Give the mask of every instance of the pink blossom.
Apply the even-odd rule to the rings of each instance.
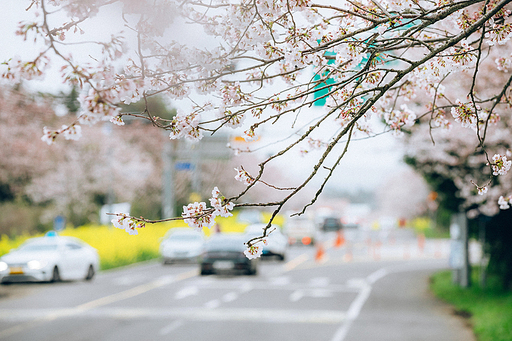
[[[204,226],[210,228],[215,224],[215,214],[208,211],[205,202],[196,202],[183,207],[183,211],[182,216],[184,219],[184,221],[189,227],[194,228],[200,232]]]
[[[138,222],[130,218],[123,214],[118,214],[116,218],[112,219],[111,221],[114,227],[121,229],[123,229],[128,233],[131,235],[138,235],[137,227],[138,228],[142,228],[146,225],[142,222]]]
[[[62,125],[62,129],[61,130],[66,140],[74,140],[76,141],[80,139],[82,135],[81,130],[81,126],[75,124],[68,127],[64,125]]]
[[[46,127],[44,127],[43,130],[43,135],[41,138],[42,141],[47,143],[48,145],[52,145],[55,141],[55,139],[58,133],[49,129]]]
[[[510,197],[506,197],[500,196],[498,201],[499,207],[499,208],[503,210],[511,208],[510,207],[509,203],[510,204],[512,200]]]
[[[255,259],[261,256],[263,249],[261,245],[250,245],[244,252],[245,256],[249,259]]]
[[[253,183],[254,181],[254,179],[242,168],[244,167],[240,167],[240,169],[236,168],[233,169],[237,172],[237,175],[235,177],[236,180],[241,182],[245,185],[247,186]]]
[[[488,187],[486,186],[482,186],[484,187],[477,187],[478,193],[479,195],[483,195],[483,194],[487,193],[488,189]]]
[[[234,208],[234,204],[231,202],[227,202],[227,198],[219,191],[217,187],[214,187],[212,194],[213,197],[209,199],[211,206],[215,209],[213,213],[214,216],[220,215],[222,217],[228,217],[233,215],[230,211]]]
[[[495,154],[492,159],[493,163],[491,164],[493,171],[493,175],[497,176],[500,175],[505,175],[510,170],[512,163],[512,161],[508,160],[506,156],[498,155],[500,154]]]
[[[110,122],[119,126],[121,126],[125,125],[125,122],[123,121],[121,116],[119,114],[118,116],[112,117],[110,120]]]

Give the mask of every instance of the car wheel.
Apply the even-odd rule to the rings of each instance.
[[[95,275],[95,271],[93,265],[91,264],[88,269],[87,276],[86,274],[85,280],[92,280]]]
[[[61,280],[59,270],[57,266],[56,265],[53,269],[51,280],[51,282],[59,282]]]
[[[211,273],[210,271],[202,270],[201,269],[200,274],[201,276],[210,275]]]

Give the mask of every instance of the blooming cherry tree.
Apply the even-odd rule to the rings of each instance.
[[[448,127],[453,123],[470,130],[476,137],[475,146],[486,154],[489,126],[500,120],[512,104],[511,77],[505,74],[510,65],[511,10],[509,0],[465,1],[407,1],[381,0],[343,1],[332,4],[310,0],[263,1],[249,0],[178,1],[170,0],[32,0],[28,7],[34,14],[34,21],[20,23],[17,34],[24,39],[33,39],[42,49],[35,59],[13,58],[6,62],[2,75],[9,80],[30,80],[44,75],[50,65],[59,64],[64,82],[82,87],[81,110],[74,121],[68,122],[60,129],[44,128],[42,140],[52,145],[61,136],[76,140],[80,135],[79,125],[108,121],[120,125],[126,116],[150,121],[155,127],[168,131],[170,139],[185,138],[196,141],[221,129],[242,129],[246,139],[251,140],[274,123],[291,122],[288,128],[294,132],[287,145],[258,165],[259,169],[252,176],[241,167],[236,169],[237,179],[246,185],[246,190],[229,198],[214,195],[211,209],[203,201],[186,205],[181,218],[194,227],[212,226],[216,214],[227,214],[234,206],[251,205],[271,207],[275,210],[261,238],[266,236],[274,216],[315,177],[323,178],[319,190],[299,214],[313,204],[342,161],[353,135],[371,136],[377,133],[367,123],[374,114],[385,122],[389,131],[400,137],[422,118],[427,118],[430,126]],[[303,146],[320,137],[322,141],[311,144],[320,151],[309,175],[292,187],[282,187],[264,181],[266,171],[273,162],[284,155],[309,155]],[[113,31],[109,40],[95,42],[99,48],[85,61],[72,48],[92,41],[80,37],[105,9],[118,14],[127,32]],[[179,107],[178,114],[171,120],[156,117],[147,109],[140,113],[123,112],[118,105],[163,94]],[[244,203],[242,198],[258,184],[264,184],[282,193],[281,199],[272,202]],[[191,32],[199,27],[210,40],[188,44],[172,34],[173,19],[180,25],[190,25]],[[450,91],[442,84],[453,75],[468,75],[466,83],[460,85],[456,98],[446,97]],[[488,77],[487,71],[498,75],[492,93],[480,87],[480,79]],[[497,160],[484,160],[500,175],[507,170],[508,161],[500,156]],[[421,109],[411,104],[423,91],[430,96]],[[325,101],[323,115],[311,115],[310,107]],[[257,245],[249,243],[249,255],[259,255]],[[308,125],[302,126],[296,123],[307,118]]]

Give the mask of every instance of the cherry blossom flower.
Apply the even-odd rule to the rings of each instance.
[[[249,259],[255,259],[261,256],[263,249],[261,245],[250,245],[244,252],[245,256]]]
[[[62,125],[62,129],[61,130],[66,140],[74,140],[76,141],[80,139],[82,135],[81,130],[81,126],[75,124],[68,127],[66,125]]]
[[[486,186],[482,186],[484,187],[477,187],[478,193],[479,195],[483,195],[483,194],[487,193],[488,189],[488,187]]]
[[[183,206],[183,210],[182,217],[184,218],[184,222],[190,227],[200,231],[205,227],[211,228],[215,223],[215,214],[208,210],[204,202],[195,202],[190,204],[187,206]]]
[[[43,135],[41,138],[42,141],[47,143],[48,145],[52,145],[55,141],[55,139],[58,134],[56,131],[53,131],[49,129],[46,127],[44,127],[43,130]]]
[[[461,123],[462,127],[467,127],[476,128],[477,115],[473,108],[470,108],[467,104],[463,103],[459,100],[457,100],[457,107],[452,107],[451,112],[452,115],[455,119],[455,121]]]
[[[133,219],[126,216],[127,215],[117,213],[117,214],[116,218],[112,219],[111,221],[114,227],[121,229],[123,229],[128,233],[131,235],[138,235],[138,233],[137,229],[140,228],[144,228],[146,223],[142,222],[138,222]]]
[[[493,163],[494,164],[491,164],[493,171],[493,175],[497,176],[500,175],[505,175],[510,170],[512,163],[512,161],[508,160],[506,156],[498,155],[500,154],[495,154],[492,159]]]
[[[119,114],[118,116],[112,117],[110,120],[110,122],[119,126],[121,126],[125,125],[125,122],[123,121],[121,116]]]
[[[203,136],[198,126],[200,121],[200,115],[196,112],[188,114],[188,115],[183,112],[179,110],[177,115],[173,119],[170,125],[170,139],[178,139],[184,137],[191,140],[196,141],[200,140]]]
[[[254,182],[254,178],[251,177],[243,168],[244,167],[240,167],[240,169],[236,168],[233,169],[237,172],[237,175],[235,177],[236,180],[241,182],[245,185],[247,186],[253,183]]]
[[[500,196],[498,202],[499,208],[503,210],[508,209],[510,208],[510,204],[512,204],[512,198],[510,197],[506,197]]]
[[[249,142],[254,141],[258,139],[258,137],[255,133],[254,129],[251,126],[251,128],[244,131],[243,136],[244,140],[247,142]]]
[[[212,215],[216,216],[219,215],[222,217],[228,217],[233,215],[230,211],[234,208],[234,204],[231,202],[227,202],[227,198],[219,191],[217,187],[213,187],[215,188],[212,191],[212,198],[209,199],[211,204],[211,205],[215,210]]]

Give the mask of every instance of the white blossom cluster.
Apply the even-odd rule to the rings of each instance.
[[[121,229],[123,229],[128,233],[131,235],[138,235],[138,233],[137,229],[140,228],[144,228],[146,223],[137,221],[123,214],[117,213],[116,212],[117,217],[111,220],[111,221],[114,227]]]
[[[215,217],[218,216],[227,217],[232,216],[231,210],[234,208],[234,204],[226,199],[216,186],[212,191],[212,196],[209,200],[213,208],[208,209],[205,202],[196,202],[183,207],[183,211],[182,216],[189,227],[194,228],[199,231],[202,231],[203,227],[210,228],[215,225]]]

